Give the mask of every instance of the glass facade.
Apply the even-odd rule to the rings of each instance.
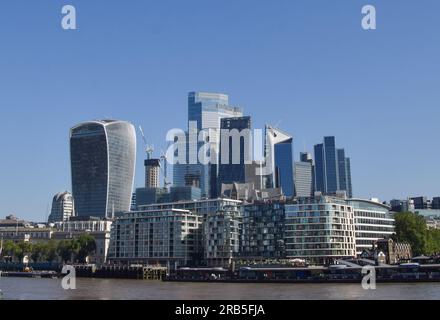
[[[220,139],[219,165],[218,182],[217,189],[211,197],[217,197],[221,189],[221,184],[230,184],[235,182],[240,183],[246,183],[246,166],[245,161],[250,159],[245,159],[245,148],[249,149],[252,142],[249,135],[245,140],[244,136],[239,136],[240,155],[239,164],[233,162],[233,150],[234,142],[232,137],[229,137],[228,150],[229,157],[226,163],[222,160],[223,152],[222,148],[226,148]],[[221,119],[221,130],[236,130],[241,133],[246,129],[251,129],[251,117],[236,117],[234,118],[225,118]],[[247,139],[247,145],[244,144]]]
[[[268,180],[268,188],[281,188],[284,195],[288,197],[294,197],[294,177],[293,172],[294,168],[293,157],[293,137],[276,128],[268,126],[266,128],[266,136],[265,155],[267,160],[272,168],[272,174]]]
[[[348,197],[352,197],[351,172],[350,163],[350,159],[345,156],[345,149],[336,149],[335,137],[324,137],[324,143],[322,144],[315,145],[315,190],[327,194],[334,194],[338,191],[346,191]]]
[[[313,176],[312,171],[313,173],[313,165],[309,162],[295,162],[295,193],[297,197],[309,197],[313,196]]]
[[[127,122],[105,120],[82,123],[71,129],[70,139],[71,153],[72,186],[73,194],[76,204],[76,215],[85,217],[90,216],[103,217],[110,217],[114,214],[118,214],[129,210],[130,208],[134,177],[136,150],[136,139],[134,126]]]
[[[208,131],[210,129],[215,129],[209,131],[210,135],[208,141],[202,142],[198,142],[198,151],[206,142],[210,142],[210,156],[218,159],[219,139],[217,132],[220,128],[220,119],[228,117],[242,117],[242,109],[235,107],[229,105],[229,99],[227,95],[223,94],[200,92],[190,92],[188,96],[188,129],[190,122],[197,122],[197,133],[202,130]],[[199,163],[193,164],[189,164],[189,145],[187,145],[187,164],[180,164],[174,165],[173,174],[173,181],[175,186],[183,186],[188,184],[188,176],[192,177],[192,181],[197,181],[196,186],[201,188],[203,197],[211,197],[211,192],[217,188],[217,182],[218,168],[216,164],[203,164]]]
[[[324,137],[324,149],[325,177],[326,193],[336,193],[338,190],[338,175],[337,158],[335,142],[335,137]]]

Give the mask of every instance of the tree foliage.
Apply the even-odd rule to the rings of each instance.
[[[415,213],[409,212],[404,212],[402,213],[396,213],[394,217],[395,221],[396,240],[400,242],[405,242],[410,244],[414,255],[432,255],[440,252],[440,230],[432,229],[428,229],[424,217]]]
[[[90,234],[85,234],[73,239],[61,240],[62,241],[50,240],[45,242],[33,243],[23,241],[16,243],[12,241],[3,241],[3,250],[0,257],[0,261],[4,261],[7,256],[10,261],[22,262],[24,257],[28,256],[32,262],[36,263],[41,262],[49,262],[60,261],[64,263],[73,262],[85,263],[87,258],[96,251],[96,243],[94,238]]]

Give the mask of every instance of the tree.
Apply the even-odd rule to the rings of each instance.
[[[426,222],[423,216],[411,212],[395,213],[395,220],[396,240],[402,242],[406,242],[410,244],[414,255],[422,255],[420,254],[431,255],[440,252],[440,230],[435,229],[431,230],[427,229]]]
[[[77,243],[78,247],[77,260],[81,263],[86,263],[86,258],[90,255],[96,251],[96,242],[94,237],[88,234],[80,235],[77,239],[73,240]]]
[[[51,263],[58,258],[57,249],[57,243],[55,240],[51,240],[47,242],[46,261]]]
[[[15,257],[17,248],[17,245],[12,241],[8,240],[3,243],[3,248],[1,256],[4,257],[11,257],[11,258]]]
[[[20,263],[23,262],[23,258],[27,255],[29,255],[31,251],[31,245],[30,243],[26,241],[23,241],[18,243],[16,248],[15,255],[15,256]]]
[[[70,240],[63,240],[58,243],[56,252],[63,262],[65,263],[69,262],[72,258],[73,252],[74,250],[72,246],[72,241]]]

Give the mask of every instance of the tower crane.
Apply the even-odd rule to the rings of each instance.
[[[144,144],[145,151],[147,155],[147,159],[151,159],[154,151],[154,147],[153,145],[149,145],[144,134],[143,130],[141,126],[139,126],[139,130],[141,134]]]

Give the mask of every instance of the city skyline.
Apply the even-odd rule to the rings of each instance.
[[[263,128],[265,123],[273,123],[294,136],[295,162],[300,151],[313,152],[313,145],[320,142],[324,136],[335,136],[350,156],[356,197],[378,197],[382,200],[412,196],[438,196],[437,183],[440,177],[436,167],[440,154],[436,147],[435,132],[439,111],[435,104],[440,98],[435,86],[439,81],[439,66],[435,63],[440,49],[429,36],[438,28],[436,14],[439,4],[420,6],[415,3],[394,5],[372,1],[379,11],[378,30],[367,34],[359,26],[361,2],[338,4],[321,2],[322,12],[307,4],[280,3],[269,7],[256,4],[244,1],[236,5],[238,10],[230,10],[232,3],[219,4],[216,11],[206,16],[213,5],[190,0],[199,10],[192,10],[188,3],[146,5],[140,1],[134,1],[131,9],[105,2],[109,9],[103,15],[99,2],[70,1],[77,6],[79,31],[67,34],[58,27],[61,1],[25,5],[30,9],[23,12],[23,3],[7,2],[8,9],[0,13],[0,35],[5,45],[2,55],[0,117],[7,120],[1,128],[0,141],[4,154],[0,171],[0,216],[11,214],[30,220],[45,220],[53,195],[64,190],[71,191],[68,131],[74,124],[97,118],[116,118],[144,126],[148,141],[155,145],[157,152],[165,147],[165,134],[171,128],[186,128],[186,94],[194,90],[228,93],[234,105],[242,106],[252,118],[254,128]],[[144,185],[143,153],[137,152],[135,187]],[[228,19],[230,26],[209,23],[213,17],[217,20]],[[411,16],[415,21],[408,27],[405,16]],[[423,158],[414,150],[424,150]],[[206,28],[197,28],[199,23],[206,24]],[[207,35],[213,35],[216,41],[210,41]],[[138,150],[142,150],[142,141],[138,141]],[[27,201],[19,201],[24,193]],[[189,22],[185,13],[193,17]],[[229,45],[220,47],[219,41]]]

